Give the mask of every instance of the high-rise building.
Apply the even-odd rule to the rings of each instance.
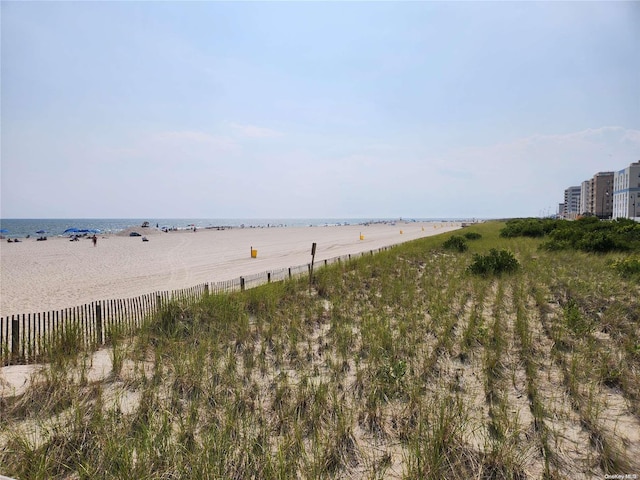
[[[613,189],[613,182],[614,172],[599,172],[593,176],[590,182],[590,197],[589,202],[591,206],[591,212],[598,217],[602,219],[610,219],[613,211],[612,205]]]
[[[590,188],[591,184],[590,180],[586,180],[581,183],[580,201],[579,214],[584,215],[593,214],[589,200],[591,196]]]
[[[640,161],[631,163],[627,168],[615,172],[613,182],[613,208],[612,212],[613,218],[633,218],[639,221],[640,211]]]
[[[581,186],[573,186],[566,189],[564,193],[564,207],[563,218],[568,219],[574,219],[578,216],[580,204]]]

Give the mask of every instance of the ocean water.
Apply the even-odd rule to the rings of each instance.
[[[422,221],[454,221],[463,219],[426,219],[358,218],[334,218],[262,219],[170,219],[149,218],[145,219],[0,219],[0,225],[1,235],[8,238],[25,238],[28,234],[32,237],[42,235],[35,232],[45,231],[48,236],[62,235],[67,228],[88,229],[96,229],[105,234],[118,232],[131,227],[139,227],[147,220],[150,227],[184,229],[189,229],[194,226],[200,229],[220,227],[246,228],[257,227],[292,227],[338,225],[354,225],[377,222]]]

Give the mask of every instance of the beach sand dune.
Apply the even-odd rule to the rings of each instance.
[[[238,228],[223,230],[178,231],[165,233],[150,229],[137,229],[150,240],[144,243],[141,238],[117,235],[100,236],[95,247],[87,238],[73,243],[66,238],[51,238],[44,242],[29,239],[17,244],[2,243],[0,247],[0,316],[56,310],[101,300],[132,297],[158,291],[184,288],[207,282],[217,282],[272,270],[307,264],[311,259],[311,244],[317,243],[316,262],[342,255],[359,253],[459,228],[461,223],[408,223],[337,226],[258,228]],[[257,258],[251,258],[251,247],[258,251]]]

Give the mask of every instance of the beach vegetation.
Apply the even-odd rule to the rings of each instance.
[[[0,474],[23,479],[56,478],[454,478],[591,478],[640,471],[640,290],[635,273],[637,258],[616,252],[540,248],[550,235],[501,235],[506,223],[488,222],[471,228],[481,236],[454,253],[441,248],[457,232],[404,243],[386,251],[318,268],[311,283],[307,277],[277,282],[229,294],[209,294],[192,304],[169,300],[133,334],[115,329],[107,332],[109,355],[75,347],[72,329],[48,362],[35,371],[27,388],[14,394],[5,390],[0,405]],[[105,373],[97,363],[99,358],[108,359]],[[588,220],[589,228],[602,224]]]
[[[456,251],[460,253],[466,251],[468,247],[465,237],[457,235],[451,235],[448,239],[444,241],[443,246],[444,249]]]
[[[616,271],[620,273],[621,275],[630,279],[635,279],[636,281],[640,281],[640,256],[631,256],[623,258],[616,259],[611,262],[611,267]]]
[[[468,240],[477,240],[481,238],[482,238],[482,234],[478,232],[474,231],[468,231],[463,234],[463,236]]]
[[[519,263],[512,252],[505,249],[498,250],[493,248],[486,254],[474,254],[473,261],[469,267],[469,271],[475,274],[488,276],[489,275],[499,275],[503,273],[511,273],[515,271],[519,268]]]
[[[500,231],[500,237],[510,238],[522,236],[536,238],[542,237],[555,228],[557,222],[555,220],[527,218],[528,219],[515,219],[507,221],[505,226]]]
[[[509,220],[501,230],[500,235],[505,238],[527,237],[542,238],[546,240],[539,246],[543,249],[551,251],[568,250],[576,250],[594,253],[605,253],[619,251],[627,251],[640,252],[640,223],[622,217],[612,221],[603,221],[593,216],[586,216],[574,221],[551,219],[538,219],[534,218]]]

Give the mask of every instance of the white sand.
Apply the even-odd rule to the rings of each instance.
[[[394,225],[385,224],[319,227],[237,228],[226,230],[204,230],[163,233],[153,229],[137,229],[148,237],[149,242],[142,242],[141,238],[115,235],[99,238],[96,248],[87,238],[73,243],[65,238],[51,238],[43,243],[29,238],[15,244],[0,242],[0,316],[57,310],[100,300],[127,298],[158,291],[184,288],[207,282],[217,282],[272,270],[306,264],[311,261],[311,244],[317,242],[316,262],[337,256],[362,252],[460,228],[460,223],[398,223]],[[254,260],[250,255],[251,246],[259,252]],[[365,237],[360,241],[360,232]]]

